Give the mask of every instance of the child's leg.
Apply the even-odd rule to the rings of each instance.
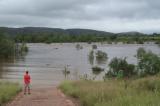
[[[28,84],[28,94],[30,94],[30,84]]]
[[[24,85],[24,94],[26,94],[27,89],[27,85],[25,83]]]

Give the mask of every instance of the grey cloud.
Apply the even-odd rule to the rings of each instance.
[[[1,25],[6,26],[43,26],[56,27],[69,28],[73,27],[90,28],[102,30],[120,31],[124,31],[137,30],[143,31],[145,30],[142,25],[143,23],[144,25],[147,20],[151,25],[149,26],[155,25],[156,22],[159,23],[160,17],[159,13],[160,11],[160,1],[158,0],[0,0],[0,21]],[[156,23],[157,27],[151,28],[149,29],[147,26],[146,30],[154,30],[152,31],[158,30],[159,27]],[[121,24],[125,24],[126,25],[122,28]]]

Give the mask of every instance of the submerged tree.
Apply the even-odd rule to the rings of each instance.
[[[99,75],[97,74],[100,74],[103,70],[104,72],[104,69],[100,67],[96,66],[91,68],[93,69],[92,70],[93,74]]]
[[[100,50],[96,51],[98,50],[91,50],[88,56],[89,61],[91,64],[92,65],[96,65],[96,63],[101,64],[107,63],[106,62],[108,58],[108,57],[107,53],[104,52]]]
[[[97,49],[97,45],[92,45],[92,49]]]
[[[104,63],[107,61],[108,57],[107,53],[106,53],[102,51],[98,50],[96,54],[96,59],[99,64]]]
[[[69,69],[68,71],[68,66],[69,65],[65,66],[63,71],[62,71],[65,77],[66,80],[67,77],[70,73]]]
[[[21,53],[25,53],[28,52],[28,48],[26,43],[22,42],[24,43],[22,43],[18,46],[20,46],[20,51]]]
[[[2,34],[0,34],[0,57],[5,59],[8,58],[12,58],[18,55],[18,57],[20,53],[21,54],[25,52],[28,52],[28,48],[26,44],[27,43],[15,43],[15,41],[11,38]]]
[[[77,44],[76,47],[77,50],[84,49],[82,48],[84,47],[79,44]]]
[[[88,59],[91,65],[94,65],[94,57],[95,59],[94,54],[94,50],[91,50],[88,56]]]

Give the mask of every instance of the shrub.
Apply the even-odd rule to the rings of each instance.
[[[137,52],[137,58],[140,59],[141,59],[146,52],[144,48],[142,48],[142,47],[138,49]]]
[[[152,51],[147,52],[143,49],[141,47],[140,50],[139,48],[137,52],[138,64],[138,69],[141,75],[145,76],[146,75],[154,75],[158,73],[159,71],[160,73],[160,57],[157,55],[151,52]]]
[[[132,76],[136,74],[135,70],[135,66],[132,64],[128,64],[125,57],[124,59],[118,58],[113,58],[109,64],[110,69],[109,70],[107,74],[105,75],[108,77],[128,77]]]
[[[0,41],[0,56],[6,58],[14,56],[14,42],[13,41],[6,38],[1,38]]]
[[[0,57],[5,58],[11,58],[16,55],[23,54],[27,52],[28,52],[28,48],[26,44],[26,43],[19,44],[15,44],[15,42],[11,39],[5,36],[0,36]]]

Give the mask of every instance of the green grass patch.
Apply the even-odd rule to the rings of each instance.
[[[1,106],[5,103],[12,99],[17,93],[21,91],[21,89],[20,85],[16,83],[4,82],[0,82],[0,106]]]
[[[142,79],[123,81],[125,80],[107,80],[106,82],[98,81],[78,81],[74,82],[66,81],[62,83],[59,87],[65,94],[73,97],[78,99],[80,102],[82,106],[160,106],[160,78],[155,76],[154,77],[140,78]]]

